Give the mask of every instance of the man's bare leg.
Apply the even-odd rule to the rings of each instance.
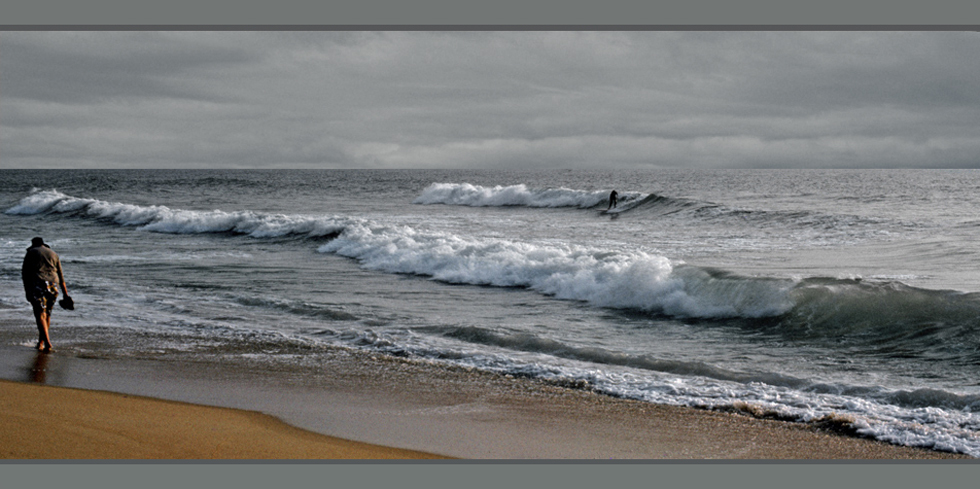
[[[39,334],[39,339],[37,345],[37,349],[43,351],[51,351],[52,347],[50,341],[49,333],[50,321],[50,314],[40,307],[36,307],[34,311]]]

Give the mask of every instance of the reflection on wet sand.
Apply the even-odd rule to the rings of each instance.
[[[26,369],[27,373],[27,381],[30,382],[44,384],[46,381],[48,366],[51,354],[46,352],[38,351],[35,355],[32,364]]]

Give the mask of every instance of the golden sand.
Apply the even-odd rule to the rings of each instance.
[[[421,459],[444,458],[435,455],[350,441],[309,432],[285,424],[270,416],[248,411],[202,406],[112,393],[33,385],[0,380],[0,457],[8,459]]]

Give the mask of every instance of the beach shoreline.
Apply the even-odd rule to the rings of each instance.
[[[129,396],[160,409],[163,418],[192,423],[195,417],[238,418],[244,409],[263,430],[278,420],[285,424],[267,438],[285,436],[285,446],[320,436],[353,444],[334,452],[266,449],[258,452],[150,451],[138,456],[126,451],[78,453],[54,447],[47,451],[4,453],[4,458],[31,459],[93,458],[98,459],[156,458],[170,459],[423,458],[438,456],[472,459],[604,460],[615,459],[680,460],[713,459],[863,459],[972,459],[964,455],[902,446],[828,432],[814,426],[692,408],[658,405],[597,394],[585,389],[553,385],[546,382],[338,348],[320,357],[322,364],[308,371],[237,365],[224,362],[177,362],[155,359],[80,357],[69,351],[43,355],[19,345],[5,345],[0,374],[4,396],[3,416],[24,420],[29,404],[13,408],[11,398],[43,395],[42,404],[72,400],[71,409],[104,415],[107,429],[87,431],[88,445],[103,446],[114,436],[111,428],[138,420],[123,410],[112,415],[106,406]],[[187,429],[174,433],[152,435],[146,444],[156,446],[166,437],[190,440],[196,431]],[[191,406],[208,414],[182,414],[169,408]],[[4,422],[3,437],[24,436],[10,434],[18,423]],[[381,452],[358,451],[364,443]],[[50,386],[108,392],[79,392]]]

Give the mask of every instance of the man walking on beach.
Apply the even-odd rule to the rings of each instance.
[[[49,336],[50,318],[51,312],[58,296],[58,286],[64,294],[66,299],[70,302],[59,256],[39,237],[34,237],[24,259],[22,270],[22,276],[26,297],[32,306],[39,333],[39,338],[36,348],[41,351],[48,352],[52,349]]]

